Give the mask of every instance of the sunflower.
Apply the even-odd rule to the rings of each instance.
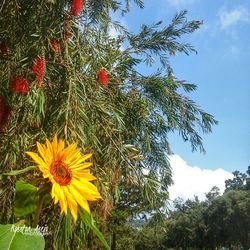
[[[46,144],[41,144],[37,141],[37,146],[40,156],[33,152],[26,152],[38,165],[39,168],[42,173],[44,178],[48,178],[52,185],[51,195],[56,205],[59,202],[61,209],[61,213],[67,214],[68,207],[75,221],[77,220],[77,209],[79,204],[86,212],[90,213],[88,201],[93,201],[102,198],[96,187],[90,181],[97,179],[90,173],[89,167],[92,166],[92,162],[85,161],[93,155],[91,154],[82,155],[76,143],[71,144],[65,148],[64,141],[60,140],[58,143],[57,136],[55,136],[52,142],[46,140]]]

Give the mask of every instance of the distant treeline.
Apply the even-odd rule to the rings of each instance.
[[[122,249],[149,250],[178,249],[182,250],[195,249],[199,250],[228,249],[237,249],[250,250],[250,167],[248,167],[247,175],[238,171],[233,172],[234,178],[225,181],[226,190],[221,196],[218,187],[213,187],[210,192],[206,194],[206,201],[201,201],[196,197],[192,200],[189,199],[185,201],[179,198],[174,201],[174,210],[165,214],[157,213],[148,220],[135,220],[130,223],[118,224],[113,229],[116,234],[116,241],[113,245],[113,249],[122,250]]]

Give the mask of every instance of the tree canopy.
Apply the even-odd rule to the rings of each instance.
[[[185,201],[181,199],[176,199],[174,203],[174,209],[168,215],[168,216],[156,224],[152,224],[151,220],[141,228],[137,228],[137,235],[135,241],[135,249],[184,249],[216,249],[220,248],[235,249],[242,249],[247,250],[250,246],[250,218],[249,214],[250,204],[250,195],[249,190],[246,190],[244,186],[240,188],[233,185],[234,189],[226,190],[221,196],[217,187],[213,187],[210,192],[206,194],[206,201],[200,201],[197,197]],[[233,179],[226,180],[225,185],[227,187],[230,180],[233,184],[233,180],[239,176],[243,176],[239,171],[235,171]],[[151,247],[153,243],[154,248]]]

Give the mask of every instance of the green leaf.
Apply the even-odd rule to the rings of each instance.
[[[27,250],[35,250],[33,249],[39,250],[43,250],[45,247],[45,241],[43,236],[42,235],[34,234],[29,235],[29,234],[18,232],[16,231],[24,229],[23,230],[25,233],[25,229],[30,229],[30,228],[23,226],[21,226],[17,227],[16,225],[12,224],[8,224],[6,225],[0,225],[0,249],[5,250],[20,250],[18,249]]]
[[[37,192],[37,188],[34,186],[23,181],[17,181],[16,184],[16,189],[14,201],[15,207],[14,212],[16,216],[21,217],[34,212],[36,210],[38,198]]]
[[[115,203],[116,205],[119,201],[120,194],[118,185],[116,185],[115,188]]]
[[[80,216],[85,225],[90,228],[93,232],[99,239],[102,243],[106,249],[110,250],[110,248],[103,235],[95,225],[93,219],[91,215],[82,209],[80,209],[79,212],[80,212]]]
[[[28,172],[36,169],[38,167],[34,166],[30,166],[28,167],[27,167],[23,169],[19,170],[15,170],[11,171],[8,173],[3,173],[2,175],[10,176],[14,176]]]

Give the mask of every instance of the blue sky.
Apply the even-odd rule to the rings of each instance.
[[[213,169],[222,168],[230,172],[237,169],[244,172],[250,164],[250,117],[249,113],[250,103],[249,99],[250,87],[249,81],[250,35],[250,0],[225,0],[217,1],[213,0],[209,1],[201,0],[144,0],[145,8],[141,10],[133,5],[131,12],[122,19],[118,19],[131,31],[138,32],[141,24],[151,24],[161,20],[167,25],[177,11],[185,9],[188,10],[188,19],[200,20],[204,20],[204,25],[195,33],[185,37],[184,40],[193,44],[198,51],[198,55],[194,55],[186,56],[181,54],[171,58],[171,64],[174,69],[176,77],[198,85],[198,90],[190,96],[205,110],[212,115],[219,121],[219,125],[215,126],[212,133],[204,136],[204,145],[207,152],[204,156],[198,152],[192,152],[189,144],[184,142],[176,135],[170,136],[172,150],[190,165],[202,168]]]

